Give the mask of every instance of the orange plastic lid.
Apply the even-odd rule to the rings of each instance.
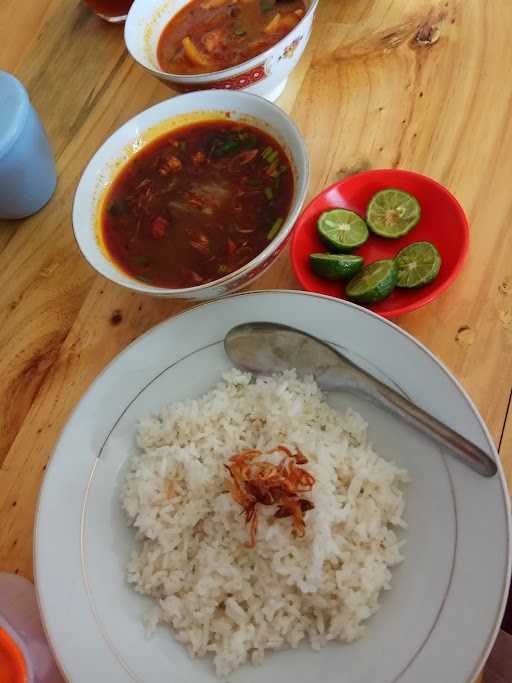
[[[0,679],[1,683],[27,683],[28,679],[27,670],[24,657],[18,645],[8,633],[4,629],[0,628]]]

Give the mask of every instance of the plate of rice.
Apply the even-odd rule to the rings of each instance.
[[[319,678],[326,683],[472,683],[488,655],[500,624],[510,576],[509,502],[502,471],[493,479],[483,479],[420,434],[362,398],[337,392],[323,393],[312,377],[298,376],[294,369],[259,378],[232,367],[223,349],[224,335],[235,325],[258,320],[283,323],[303,330],[342,350],[356,361],[498,458],[485,424],[454,376],[418,342],[390,322],[352,304],[313,294],[277,291],[247,293],[200,306],[166,321],[133,343],[107,367],[83,397],[60,437],[43,483],[36,520],[35,573],[41,609],[49,639],[64,674],[73,683],[89,683],[94,679],[116,683],[205,683],[213,681],[307,683]]]

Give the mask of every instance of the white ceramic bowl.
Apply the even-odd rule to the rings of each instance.
[[[159,78],[170,83],[175,88],[183,92],[206,89],[245,90],[273,101],[282,93],[289,75],[298,62],[309,40],[314,16],[319,0],[305,0],[308,7],[306,14],[294,29],[272,47],[251,59],[236,66],[207,74],[181,75],[168,73],[161,70],[157,58],[157,46],[162,31],[172,18],[189,0],[135,0],[129,12],[125,25],[125,40],[127,48],[134,59],[145,68]]]
[[[281,109],[262,98],[245,93],[212,90],[183,95],[162,102],[144,111],[127,122],[106,140],[87,165],[76,191],[73,209],[73,226],[76,239],[83,256],[97,272],[116,283],[133,290],[153,295],[187,299],[212,299],[237,290],[264,272],[276,258],[285,244],[303,205],[307,190],[309,174],[309,163],[306,149],[300,133],[292,121]],[[266,132],[279,141],[290,161],[294,177],[294,191],[291,208],[285,223],[278,234],[261,253],[243,267],[217,280],[194,287],[175,289],[150,286],[124,273],[110,258],[103,247],[100,235],[100,216],[102,203],[110,185],[122,166],[141,148],[166,132],[194,122],[228,117],[233,121],[244,121]]]
[[[461,386],[443,365],[412,337],[393,324],[359,306],[332,298],[300,292],[269,291],[228,297],[168,319],[122,351],[91,385],[63,430],[47,470],[38,505],[34,552],[36,582],[47,633],[66,678],[74,683],[294,683],[470,683],[476,680],[498,631],[510,582],[510,500],[499,458],[485,424]],[[498,462],[499,474],[485,480],[421,434],[366,398],[333,390],[326,398],[339,411],[353,406],[369,424],[369,438],[380,455],[408,471],[412,480],[405,488],[404,562],[392,570],[391,589],[380,594],[381,609],[367,621],[368,634],[349,644],[331,643],[318,653],[305,646],[268,655],[261,666],[246,665],[230,677],[216,678],[210,661],[190,658],[169,627],[161,625],[150,639],[145,636],[144,619],[154,602],[136,593],[125,580],[125,568],[136,542],[120,504],[120,491],[132,457],[138,452],[134,436],[139,420],[178,400],[197,399],[214,386],[231,366],[222,342],[230,327],[258,320],[286,324],[300,329],[342,349],[348,357],[486,450]],[[365,576],[371,576],[371,567],[364,568]]]

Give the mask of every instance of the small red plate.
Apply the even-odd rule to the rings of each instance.
[[[376,192],[388,188],[396,188],[409,192],[418,199],[422,210],[420,222],[408,235],[397,240],[381,238],[372,234],[364,245],[354,252],[364,257],[366,263],[385,258],[392,258],[404,247],[415,241],[430,241],[437,247],[442,259],[442,265],[438,276],[431,284],[416,290],[396,289],[388,298],[368,308],[386,318],[395,317],[418,308],[430,302],[447,289],[460,272],[469,247],[469,225],[463,209],[451,193],[439,183],[425,176],[405,170],[390,169],[386,170],[373,170],[351,176],[329,187],[311,201],[299,218],[293,232],[291,244],[291,259],[296,276],[303,289],[344,299],[344,284],[321,279],[312,273],[309,266],[309,257],[311,253],[328,251],[317,235],[317,219],[323,211],[334,208],[345,208],[355,211],[364,218],[369,201]]]

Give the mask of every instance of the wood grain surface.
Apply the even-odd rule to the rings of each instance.
[[[510,408],[512,381],[512,198],[512,92],[510,88],[512,4],[511,0],[321,0],[311,42],[279,103],[297,122],[306,140],[312,163],[311,196],[338,178],[368,168],[396,166],[426,173],[447,186],[463,204],[471,221],[471,251],[464,273],[438,301],[397,321],[441,358],[466,387],[491,429],[510,482],[512,478],[512,414]],[[32,576],[32,533],[35,507],[42,477],[59,432],[76,403],[99,371],[127,344],[155,324],[185,308],[185,304],[148,298],[127,292],[96,275],[82,259],[71,234],[71,209],[74,190],[87,161],[108,135],[137,112],[172,95],[170,90],[135,64],[125,50],[121,27],[105,24],[77,0],[2,0],[0,7],[0,68],[12,71],[24,82],[46,127],[56,156],[59,176],[56,195],[40,213],[25,221],[0,223],[0,570]],[[286,252],[254,288],[297,288]]]

